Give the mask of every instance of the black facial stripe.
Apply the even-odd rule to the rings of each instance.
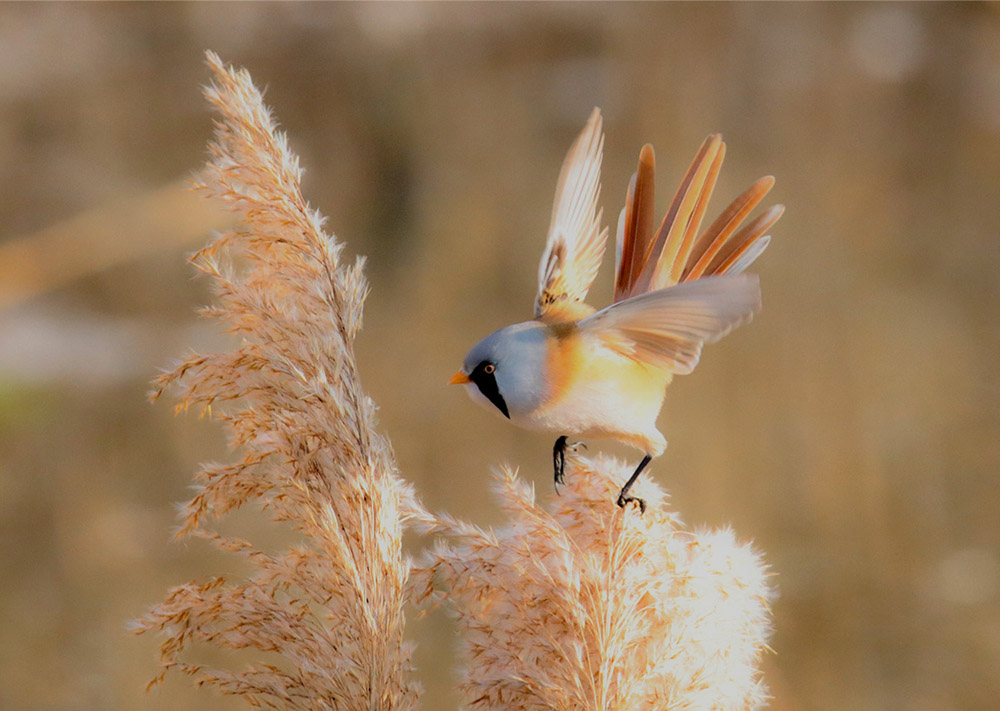
[[[501,411],[504,416],[510,419],[508,409],[504,400],[500,394],[497,385],[495,377],[492,375],[485,375],[475,382],[482,394]]]
[[[478,365],[469,376],[476,385],[482,394],[506,417],[510,419],[509,411],[504,400],[499,391],[494,373],[487,373],[485,369],[487,365],[493,365],[487,362],[483,362]]]

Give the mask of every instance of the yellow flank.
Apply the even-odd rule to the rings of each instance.
[[[597,339],[584,337],[573,322],[551,325],[548,356],[549,393],[541,412],[535,413],[542,419],[553,425],[557,422],[573,423],[583,436],[611,436],[649,451],[649,430],[655,431],[655,421],[663,402],[664,392],[672,377],[669,371],[625,356],[605,346]]]
[[[665,387],[673,377],[669,371],[622,355],[617,351],[598,345],[592,340],[583,338],[575,323],[551,325],[552,336],[548,356],[551,389],[549,405],[555,405],[579,383],[614,382],[616,388],[623,396],[634,397],[640,402],[653,397],[661,399]]]
[[[548,348],[547,359],[550,390],[546,399],[545,410],[556,408],[579,378],[579,371],[587,359],[585,355],[583,342],[575,323],[568,322],[550,326],[551,337],[547,339]]]

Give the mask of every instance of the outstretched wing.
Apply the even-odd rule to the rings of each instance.
[[[716,341],[738,326],[748,321],[760,305],[759,281],[755,275],[742,274],[707,277],[639,295],[614,304],[580,321],[579,326],[582,331],[599,337],[605,345],[628,357],[681,374],[690,373],[697,365],[703,344]]]
[[[599,109],[595,108],[586,125],[569,150],[560,172],[546,246],[539,267],[539,289],[535,303],[535,316],[539,318],[552,317],[566,305],[583,301],[602,261],[608,234],[606,228],[601,228],[602,212],[597,209],[603,146],[602,119]]]

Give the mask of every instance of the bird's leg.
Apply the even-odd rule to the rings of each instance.
[[[646,502],[642,499],[635,497],[629,495],[629,491],[641,473],[651,460],[652,456],[647,453],[644,457],[628,480],[622,488],[617,499],[617,506],[624,508],[629,502],[634,502],[638,503],[640,509],[640,513],[644,515],[646,508]]]
[[[553,449],[554,483],[558,492],[558,486],[564,483],[565,475],[565,453],[568,437],[564,435],[558,438],[555,443]]]

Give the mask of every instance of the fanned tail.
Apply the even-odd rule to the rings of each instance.
[[[771,238],[767,233],[784,211],[783,205],[773,206],[740,230],[743,221],[763,199],[774,185],[774,177],[767,176],[760,179],[733,201],[699,237],[699,231],[725,156],[726,146],[720,134],[712,134],[706,138],[688,169],[657,231],[653,232],[655,158],[652,146],[648,144],[641,149],[637,170],[630,183],[625,206],[620,214],[616,245],[615,303],[638,295],[708,276],[739,273],[748,267],[767,247]]]

